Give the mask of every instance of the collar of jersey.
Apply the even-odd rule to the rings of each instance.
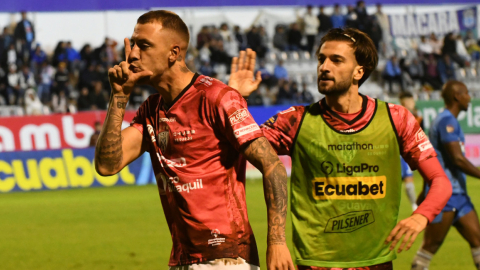
[[[173,101],[171,104],[171,106],[167,106],[162,98],[161,103],[161,105],[165,112],[166,111],[167,111],[174,106],[175,103],[188,91],[195,82],[200,75],[201,74],[195,73],[191,81],[181,92]]]
[[[326,99],[324,97],[321,101],[321,104],[323,108],[327,110],[332,116],[351,126],[352,125],[357,121],[362,118],[365,113],[367,108],[368,100],[366,96],[359,93],[359,94],[362,98],[362,108],[360,113],[355,118],[350,121],[342,117],[336,112],[329,107],[326,103]]]

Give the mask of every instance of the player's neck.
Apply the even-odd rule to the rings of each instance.
[[[331,109],[337,112],[344,113],[356,113],[362,109],[362,104],[363,98],[358,94],[358,90],[356,91],[351,89],[343,95],[338,96],[332,95],[325,96],[326,103]]]
[[[195,74],[186,68],[182,69],[177,67],[173,67],[167,71],[162,75],[161,79],[158,83],[154,85],[155,89],[159,92],[163,99],[165,104],[170,106],[175,99],[191,82]]]
[[[455,105],[446,106],[446,109],[450,111],[455,118],[458,118],[458,116],[460,112],[461,111],[459,107],[454,104]]]

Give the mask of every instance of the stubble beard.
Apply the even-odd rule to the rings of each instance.
[[[331,88],[327,89],[323,88],[323,90],[320,85],[320,81],[318,84],[318,89],[320,93],[326,96],[341,96],[347,93],[349,90],[352,84],[352,82],[347,80],[345,80],[338,83],[339,84],[334,84]]]

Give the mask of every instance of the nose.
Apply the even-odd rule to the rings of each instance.
[[[127,62],[130,63],[137,61],[140,59],[140,52],[139,47],[135,44],[132,48],[130,54],[128,56]]]
[[[328,58],[324,60],[322,64],[319,60],[318,67],[318,72],[319,74],[327,72],[330,72],[330,64],[331,64]]]

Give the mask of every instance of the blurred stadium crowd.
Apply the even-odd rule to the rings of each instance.
[[[330,29],[336,27],[354,27],[366,32],[376,45],[379,53],[379,66],[362,88],[362,92],[375,97],[386,98],[396,96],[402,92],[410,92],[419,99],[438,98],[441,85],[449,79],[464,80],[471,90],[475,90],[473,97],[480,97],[480,81],[478,77],[480,53],[480,41],[470,32],[463,36],[452,32],[440,38],[432,34],[413,41],[410,50],[396,48],[391,41],[388,15],[382,12],[382,7],[378,4],[375,14],[368,14],[364,1],[358,1],[356,6],[345,6],[335,5],[332,14],[325,14],[323,5],[317,9],[309,6],[298,14],[296,21],[277,25],[274,33],[267,33],[262,25],[252,25],[248,30],[222,22],[217,25],[206,25],[197,33],[191,33],[192,42],[186,60],[187,66],[193,71],[227,82],[232,57],[238,55],[239,50],[250,48],[256,51],[258,56],[257,67],[263,73],[261,88],[248,99],[249,105],[295,104],[312,102],[321,96],[317,91],[315,50],[324,34]],[[98,49],[86,43],[79,51],[68,41],[59,41],[53,53],[47,53],[42,49],[41,41],[35,39],[35,27],[22,12],[22,20],[15,24],[4,27],[0,39],[0,115],[28,115],[72,112],[101,109],[106,109],[110,91],[107,75],[107,69],[124,59],[124,47],[108,37]],[[129,108],[136,109],[154,90],[147,87],[137,87],[130,97]]]

